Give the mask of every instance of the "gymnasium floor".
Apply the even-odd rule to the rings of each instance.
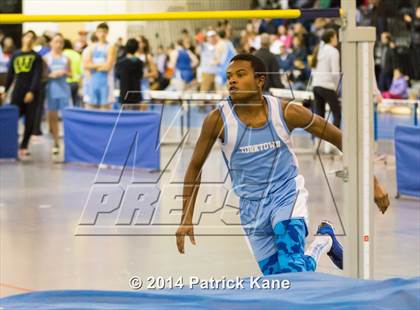
[[[33,162],[18,163],[11,161],[0,162],[0,297],[31,291],[71,289],[116,290],[130,290],[129,278],[133,276],[178,277],[198,276],[202,279],[228,277],[259,275],[259,270],[243,236],[196,236],[197,245],[193,246],[186,239],[186,255],[178,254],[174,236],[74,236],[90,189],[94,183],[98,168],[94,166],[62,163],[52,161],[50,153],[51,140],[47,137],[32,146]],[[388,189],[391,198],[391,207],[385,215],[375,211],[374,256],[374,279],[384,279],[392,277],[411,277],[420,275],[420,200],[408,198],[395,200],[395,162],[392,155],[393,147],[390,141],[380,140],[379,152],[388,154],[387,163],[375,162],[375,173]],[[339,234],[343,232],[318,160],[314,160],[311,154],[302,154],[297,156],[310,194],[310,241],[320,221],[326,218],[334,223]],[[192,150],[192,142],[181,153],[175,156],[159,183],[160,188],[172,182],[181,181]],[[204,171],[203,180],[216,181],[224,180],[226,170],[217,146],[212,152]],[[164,221],[170,209],[180,208],[180,199],[174,202],[169,195],[162,195],[158,216]],[[233,228],[222,225],[218,216],[209,215],[204,218],[204,223],[218,227],[218,232],[230,231],[241,235],[240,227]],[[328,174],[339,211],[342,209],[342,197],[341,180]],[[320,262],[318,271],[334,274],[341,274],[325,256]],[[340,169],[340,159],[323,156],[327,172]],[[166,145],[162,147],[162,166],[170,159],[176,146]],[[220,203],[224,196],[220,187],[211,189],[211,202]],[[155,178],[159,174],[141,170],[135,170],[136,177],[143,179]],[[114,225],[116,212],[102,216],[102,225]],[[310,148],[309,138],[296,136],[296,143]],[[120,170],[105,168],[100,171],[108,176],[117,176]],[[162,233],[174,233],[178,225],[168,225],[162,228]],[[131,173],[126,171],[121,182],[122,187],[130,180]],[[174,192],[182,192],[179,184]],[[230,202],[237,207],[236,198]],[[195,129],[191,142],[197,134]]]

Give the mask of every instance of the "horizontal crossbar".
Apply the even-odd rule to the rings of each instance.
[[[190,20],[213,19],[240,19],[263,18],[295,19],[300,18],[333,17],[339,17],[343,14],[341,9],[309,9],[301,10],[297,9],[283,10],[245,10],[223,11],[203,11],[181,12],[142,13],[109,14],[77,15],[38,15],[16,14],[0,14],[0,23],[9,24],[13,24],[27,22],[80,22],[103,21],[147,21],[170,20]]]

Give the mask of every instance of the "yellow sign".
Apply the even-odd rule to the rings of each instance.
[[[16,74],[29,72],[31,69],[35,59],[35,55],[20,55],[22,56],[17,56],[14,60],[13,64],[15,73]]]

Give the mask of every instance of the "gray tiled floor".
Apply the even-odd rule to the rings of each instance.
[[[80,233],[78,224],[91,187],[98,169],[92,166],[54,163],[49,156],[50,141],[44,137],[44,143],[33,145],[33,161],[24,163],[0,162],[1,189],[0,204],[0,297],[30,290],[76,289],[103,289],[129,290],[128,279],[134,275],[146,277],[150,275],[167,277],[171,276],[228,277],[258,275],[259,271],[243,236],[196,236],[197,245],[193,246],[187,241],[185,256],[177,253],[174,236],[126,236],[141,231],[135,225],[115,226],[117,212],[100,216],[96,225],[112,225],[111,230],[107,229],[103,232],[116,234],[124,232],[125,236],[75,236],[76,231]],[[420,200],[406,199],[392,200],[392,206],[386,214],[375,213],[375,278],[380,279],[399,276],[404,277],[420,275]],[[310,196],[310,232],[314,232],[319,221],[326,218],[338,224],[338,216],[333,206],[319,163],[310,155],[298,155],[301,171],[305,177]],[[179,217],[169,211],[180,206],[180,200],[172,200],[173,195],[181,192],[180,186],[168,187],[169,180],[180,181],[191,153],[191,147],[187,147],[181,155],[177,155],[158,185],[164,192],[157,217],[162,224]],[[214,149],[206,166],[203,179],[217,182],[224,179],[225,171],[219,150]],[[395,196],[395,166],[391,155],[387,164],[375,163],[375,172],[389,190],[391,197]],[[199,205],[197,209],[210,207],[223,199],[223,185],[209,186],[210,201],[202,195],[199,199],[208,203]],[[220,232],[241,233],[239,227],[224,228],[217,215],[203,218],[204,223],[212,225]],[[329,174],[339,211],[342,207],[341,181]],[[318,270],[324,272],[340,274],[327,258],[322,258]],[[340,160],[324,159],[328,171],[340,168]],[[174,234],[176,225],[165,225],[154,232]],[[162,164],[168,159],[173,148],[168,146],[162,148]],[[136,177],[149,178],[157,175],[144,171],[135,171]],[[118,175],[118,170],[106,169],[101,172],[110,177]],[[392,145],[380,143],[380,151],[392,152]],[[129,178],[129,173],[125,173],[124,182]],[[235,197],[231,201],[235,206]],[[151,229],[142,232],[150,233]]]

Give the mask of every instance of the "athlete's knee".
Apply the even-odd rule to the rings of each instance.
[[[277,250],[279,255],[288,255],[303,254],[305,242],[306,228],[304,221],[296,219],[292,219],[290,220],[282,221],[276,224],[274,228],[276,243]]]
[[[279,272],[279,268],[277,258],[277,252],[269,257],[258,262],[259,267],[263,275],[267,275],[278,274]]]

